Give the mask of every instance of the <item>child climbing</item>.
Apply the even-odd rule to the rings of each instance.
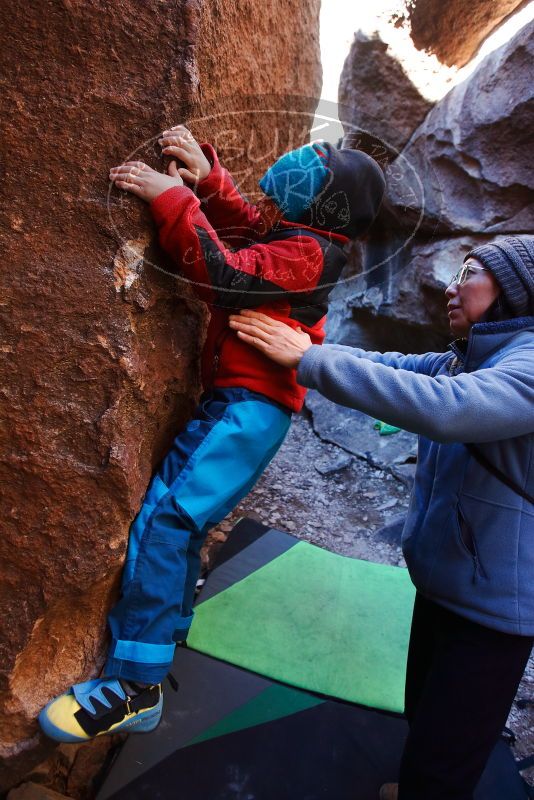
[[[139,512],[131,525],[120,599],[107,617],[112,639],[102,677],[77,684],[48,703],[38,717],[44,733],[60,742],[78,742],[117,731],[146,732],[156,728],[162,714],[162,681],[169,672],[177,643],[185,643],[192,620],[194,593],[200,565],[200,550],[209,529],[232,511],[254,485],[283,442],[294,411],[301,410],[305,392],[296,382],[295,370],[281,367],[239,338],[227,323],[234,309],[255,308],[308,334],[314,344],[322,344],[328,296],[346,261],[342,246],[363,233],[377,214],[384,190],[384,178],[378,165],[363,152],[335,148],[327,142],[309,144],[281,156],[259,181],[266,198],[252,206],[240,193],[229,173],[222,167],[211,144],[199,144],[182,124],[164,132],[159,142],[164,155],[173,157],[165,175],[136,160],[111,169],[110,178],[116,186],[148,202],[159,232],[160,244],[173,258],[200,298],[210,305],[211,317],[202,354],[202,375],[204,391],[191,421],[176,438],[152,477]]]

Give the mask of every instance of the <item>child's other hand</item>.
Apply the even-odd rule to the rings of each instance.
[[[162,148],[162,154],[175,156],[186,165],[177,170],[183,179],[189,183],[194,184],[201,181],[208,176],[211,170],[211,165],[191,133],[184,125],[178,125],[164,132],[158,141]]]
[[[179,173],[175,160],[170,162],[168,168],[168,174],[158,172],[141,161],[131,161],[110,169],[109,178],[118,188],[123,189],[136,195],[147,202],[151,202],[160,194],[172,187],[185,185]]]

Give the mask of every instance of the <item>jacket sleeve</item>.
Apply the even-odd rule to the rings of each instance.
[[[327,344],[331,349],[349,353],[356,357],[363,358],[376,363],[381,363],[399,369],[404,369],[413,372],[431,375],[435,373],[440,365],[451,357],[450,353],[437,353],[431,352],[423,354],[404,354],[397,352],[387,352],[383,353],[375,351],[370,351],[346,345],[334,344]]]
[[[335,350],[328,345],[310,347],[300,362],[297,373],[297,381],[303,386],[316,389],[332,401],[361,411],[391,424],[439,442],[484,442],[510,438],[534,432],[534,349],[517,348],[509,353],[495,366],[453,376],[442,374],[434,376],[418,373],[379,361],[372,361],[346,351]]]
[[[200,208],[200,201],[190,189],[184,186],[176,186],[166,190],[153,200],[150,207],[158,229],[161,246],[177,263],[183,275],[191,282],[196,293],[204,301],[228,308],[249,308],[282,299],[287,300],[287,293],[308,291],[314,287],[322,274],[323,258],[321,247],[314,238],[298,234],[288,239],[257,244],[235,251],[226,247]]]
[[[251,203],[243,196],[231,175],[220,163],[215,149],[209,143],[204,143],[199,146],[212,165],[209,175],[196,185],[196,193],[201,202],[202,210],[220,237],[232,247],[242,247],[267,234],[271,227],[260,211],[259,207]]]

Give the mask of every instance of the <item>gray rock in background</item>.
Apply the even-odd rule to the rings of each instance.
[[[396,154],[406,144],[414,129],[424,118],[432,106],[419,92],[396,59],[388,54],[388,45],[377,36],[370,38],[359,30],[355,35],[351,49],[345,61],[341,76],[338,95],[339,105],[339,117],[343,124],[346,135],[343,145],[364,149],[379,160],[381,155]],[[370,149],[365,146],[366,141],[371,144]]]
[[[338,445],[351,454],[364,459],[377,468],[385,469],[412,461],[416,457],[417,445],[417,438],[415,434],[404,431],[382,437],[373,427],[374,420],[369,416],[353,409],[338,405],[328,400],[314,390],[309,390],[306,396],[305,404],[312,417],[313,428],[322,440]]]
[[[376,536],[381,538],[383,541],[400,546],[402,533],[406,517],[406,513],[399,513],[392,517],[392,519],[385,525],[380,528],[376,531]]]
[[[411,137],[401,154],[386,166],[387,194],[384,213],[360,248],[351,250],[343,282],[332,292],[327,331],[328,339],[369,349],[414,352],[443,349],[450,339],[444,292],[451,277],[460,266],[466,253],[474,246],[512,234],[534,231],[534,169],[532,165],[534,118],[534,83],[532,79],[534,60],[534,22],[524,26],[510,41],[486,57],[468,79],[453,89],[433,107]],[[367,95],[367,72],[361,76],[353,70],[351,96],[359,98],[358,120],[377,114],[377,104]],[[391,84],[376,85],[377,96],[387,89],[393,109],[404,98],[405,86]],[[339,90],[348,95],[350,90],[343,83]],[[378,67],[375,73],[379,81],[383,74]],[[359,42],[360,51],[369,45]],[[384,132],[388,124],[385,113]]]
[[[486,241],[486,237],[470,235],[446,239],[436,239],[428,241],[415,241],[404,250],[396,260],[389,280],[378,286],[367,287],[358,293],[353,291],[352,296],[346,298],[346,308],[366,310],[375,316],[396,322],[401,329],[403,325],[412,325],[418,329],[418,336],[424,351],[429,350],[433,341],[439,345],[441,338],[450,339],[445,292],[453,275],[460,267],[466,254],[476,246]],[[492,241],[498,241],[507,237],[502,235],[490,237]],[[427,330],[428,336],[421,338],[421,329]],[[438,335],[432,337],[431,332]]]
[[[453,272],[452,266],[461,264],[464,254],[477,243],[475,237],[431,242],[414,243],[400,250],[377,269],[366,272],[361,259],[359,263],[363,271],[358,275],[351,275],[347,270],[347,277],[338,284],[331,294],[327,322],[327,342],[339,342],[372,350],[409,352],[438,351],[444,349],[450,338],[444,291]],[[387,256],[385,245],[382,253]]]
[[[435,106],[412,136],[401,156],[414,170],[404,169],[404,183],[394,182],[388,197],[400,210],[404,208],[408,181],[416,196],[420,198],[420,181],[424,187],[424,202],[421,206],[424,216],[423,230],[437,230],[443,234],[472,233],[489,234],[532,231],[534,227],[534,168],[532,156],[534,136],[534,22],[523,27],[508,43],[487,56],[468,79],[454,88]]]

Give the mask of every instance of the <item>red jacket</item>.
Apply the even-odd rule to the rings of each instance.
[[[158,227],[161,247],[176,260],[182,275],[191,280],[196,294],[210,305],[211,317],[202,356],[202,378],[204,387],[245,387],[261,393],[295,411],[301,410],[306,389],[296,383],[296,370],[280,366],[252,347],[244,343],[228,325],[228,315],[241,308],[254,308],[274,318],[307,332],[314,344],[322,344],[328,295],[339,276],[346,260],[341,248],[349,239],[345,236],[284,220],[273,202],[268,199],[254,206],[242,196],[229,173],[220,164],[215,151],[209,144],[202,144],[202,150],[213,165],[208,177],[199,183],[196,196],[187,186],[169,188],[151,202],[151,211]]]

